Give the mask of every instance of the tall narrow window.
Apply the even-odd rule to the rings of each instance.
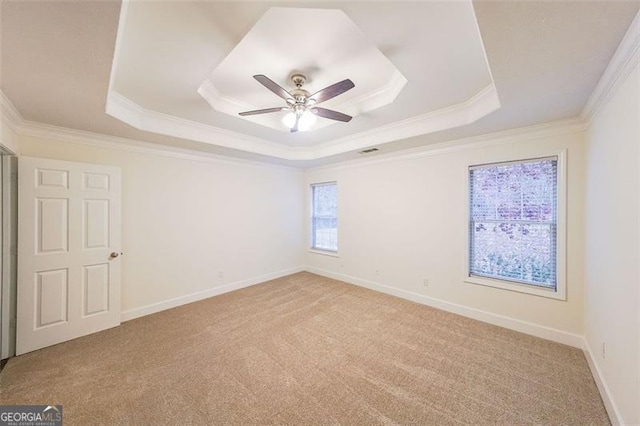
[[[312,248],[314,249],[334,252],[338,252],[337,238],[338,230],[337,207],[337,182],[311,184],[312,196]]]
[[[558,167],[558,157],[506,163],[499,163],[470,167],[470,221],[469,226],[470,240],[469,275],[504,280],[555,291],[558,283],[557,271]]]

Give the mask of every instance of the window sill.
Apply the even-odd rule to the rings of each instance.
[[[473,276],[468,276],[464,278],[464,282],[472,284],[492,287],[522,293],[543,297],[559,300],[566,300],[565,292],[559,287],[555,290],[532,286],[525,284],[521,284],[504,280]]]
[[[323,255],[333,257],[339,258],[340,257],[338,253],[339,252],[328,251],[317,249],[309,249],[309,252],[315,254]]]

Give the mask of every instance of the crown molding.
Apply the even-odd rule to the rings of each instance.
[[[198,162],[221,164],[274,168],[292,171],[301,172],[301,168],[236,158],[194,150],[165,146],[153,143],[132,139],[106,135],[87,131],[66,128],[24,120],[17,129],[19,135],[95,147],[152,155]]]
[[[407,79],[396,69],[384,84],[347,102],[333,101],[332,109],[339,110],[354,117],[358,115],[384,106],[393,102],[407,83]],[[251,105],[233,97],[224,95],[216,86],[211,75],[198,87],[197,91],[214,110],[236,117],[239,111],[259,109],[258,105]],[[282,125],[279,120],[274,121],[267,116],[259,115],[252,115],[239,118],[283,132],[288,133],[289,129]],[[314,124],[312,130],[316,130],[330,126],[337,122],[329,120],[320,120]]]
[[[258,107],[244,103],[232,97],[223,95],[211,80],[209,77],[198,87],[197,91],[210,105],[215,111],[225,112],[226,110],[233,111],[243,111],[253,109],[258,109]],[[226,104],[227,108],[224,108]]]
[[[630,73],[640,61],[640,12],[638,12],[635,17],[592,93],[588,99],[580,115],[583,120],[589,122],[595,117],[602,106],[607,103],[618,86]]]
[[[470,124],[500,108],[500,103],[496,88],[492,83],[467,101],[453,106],[389,124],[322,144],[314,154],[315,159],[358,150],[385,143],[458,127]]]
[[[125,151],[156,155],[193,161],[252,166],[272,167],[302,172],[303,168],[275,164],[258,161],[241,159],[194,150],[161,145],[154,143],[56,126],[24,120],[2,91],[0,91],[0,109],[3,127],[10,128],[16,135],[20,135],[90,146],[94,146]],[[478,148],[578,132],[586,130],[588,123],[580,118],[574,118],[535,125],[418,147],[381,155],[371,158],[351,160],[307,169],[311,171],[378,163],[438,155],[464,149],[469,147]],[[478,96],[483,96],[484,91]]]
[[[175,158],[192,161],[260,167],[271,167],[302,172],[302,168],[241,159],[194,150],[164,146],[154,143],[85,131],[66,128],[24,120],[2,91],[0,91],[0,110],[2,114],[2,124],[12,129],[16,135],[20,135],[83,145]],[[374,158],[352,160],[306,169],[312,171],[364,165],[439,155],[466,149],[470,147],[479,148],[585,131],[588,123],[579,118],[574,118],[535,125],[466,138],[379,155]]]
[[[111,91],[108,95],[106,107],[106,113],[111,116],[140,130],[196,141],[233,149],[237,149],[262,155],[266,155],[284,159],[292,159],[288,149],[285,145],[279,144],[263,139],[252,137],[236,132],[154,111],[146,109],[115,91]]]
[[[0,117],[4,126],[8,126],[12,131],[16,132],[23,120],[22,116],[12,103],[6,96],[3,91],[0,90]]]
[[[500,104],[496,88],[492,83],[467,101],[445,108],[331,141],[308,147],[285,145],[181,118],[145,109],[117,92],[111,91],[108,96],[106,110],[108,114],[140,130],[186,139],[288,160],[313,160],[357,150],[389,142],[444,130],[470,124],[499,108]]]
[[[366,112],[392,103],[397,97],[408,82],[406,78],[399,70],[395,69],[387,83],[376,89],[360,96],[347,102],[335,102],[335,109],[348,112],[355,117],[358,114]]]
[[[17,139],[18,135],[54,140],[71,143],[155,155],[192,161],[209,162],[220,164],[227,164],[270,167],[299,171],[299,168],[257,161],[248,160],[213,154],[195,150],[165,146],[133,139],[106,135],[98,133],[61,127],[25,120],[1,89],[0,91],[0,123],[3,128],[2,137],[4,143],[5,127],[15,136],[15,147],[17,147]],[[14,153],[18,153],[16,148],[7,146]]]
[[[343,161],[343,162],[319,166],[306,169],[307,173],[323,170],[331,170],[413,159],[447,154],[467,149],[475,149],[522,142],[537,139],[545,138],[586,131],[587,123],[578,117],[572,119],[560,120],[476,136],[454,140],[379,155],[373,158],[366,158]]]
[[[18,141],[18,128],[23,119],[21,115],[4,93],[0,89],[0,153],[7,154],[17,154],[19,150]]]

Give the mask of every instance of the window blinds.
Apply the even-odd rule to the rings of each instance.
[[[470,219],[469,226],[470,238],[469,275],[495,278],[548,288],[556,289],[557,277],[556,262],[557,224],[557,157],[477,166],[469,168],[470,190]]]
[[[338,248],[337,241],[338,228],[337,209],[337,183],[332,182],[311,185],[312,191],[312,248],[322,250],[337,252]]]

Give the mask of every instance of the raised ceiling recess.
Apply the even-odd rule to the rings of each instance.
[[[312,7],[274,7],[264,2],[154,2],[124,1],[122,7],[106,108],[108,114],[138,129],[169,136],[291,160],[312,160],[376,146],[415,136],[468,125],[499,108],[500,104],[487,61],[471,2],[407,2],[398,7],[391,3],[356,3],[314,2]],[[288,91],[296,89],[291,77],[295,74],[305,75],[304,89],[312,93],[349,78],[356,86],[325,102],[320,106],[354,117],[348,123],[325,118],[319,114],[310,131],[292,132],[283,122],[286,110],[268,114],[239,116],[240,112],[287,106],[284,101],[255,79],[254,75],[264,75]]]
[[[355,82],[356,88],[325,104],[354,117],[393,102],[408,81],[399,71],[366,37],[347,15],[341,10],[274,7],[268,10],[229,54],[207,77],[197,90],[215,110],[235,117],[242,111],[280,106],[278,99],[264,89],[252,76],[264,74],[289,91],[296,88],[291,81],[291,75],[300,74],[306,76],[305,88],[312,93],[332,84],[348,78]],[[243,116],[243,119],[278,130],[289,132],[289,128],[283,124],[282,119],[286,112],[280,114]],[[332,120],[318,119],[309,130],[313,130],[332,125],[341,125]]]

